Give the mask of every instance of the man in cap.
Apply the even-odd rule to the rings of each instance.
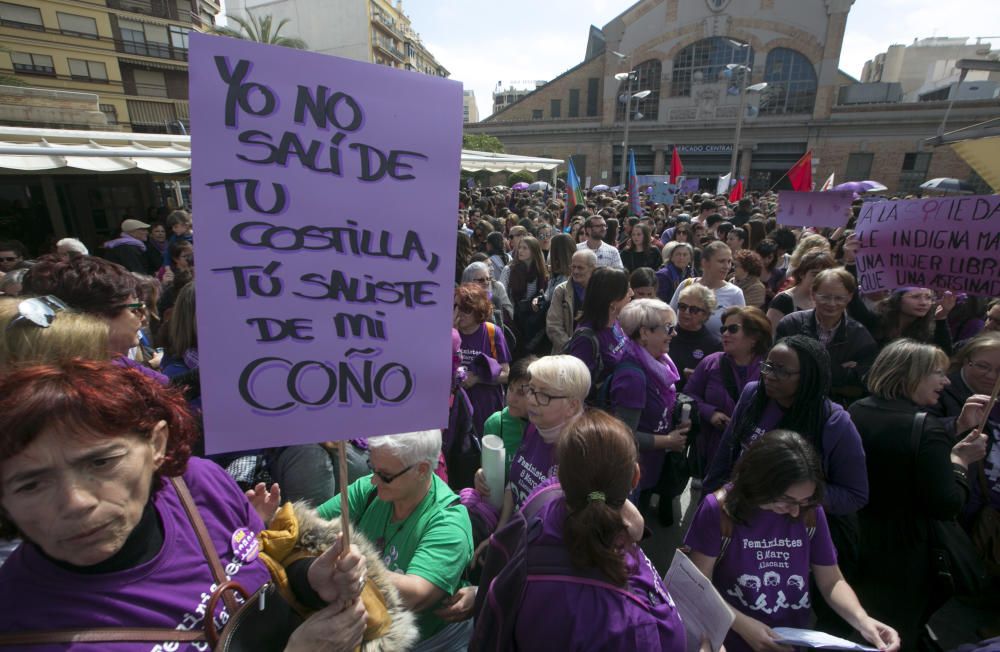
[[[105,242],[103,246],[105,258],[121,265],[130,271],[147,275],[153,275],[158,270],[161,257],[159,253],[147,246],[146,242],[149,233],[150,225],[137,219],[127,218],[121,224],[121,234],[118,238]]]

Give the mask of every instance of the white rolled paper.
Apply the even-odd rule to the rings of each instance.
[[[505,447],[502,439],[495,435],[485,435],[482,440],[482,457],[481,464],[487,485],[490,491],[489,502],[498,509],[502,508],[503,500],[503,493],[505,481]]]

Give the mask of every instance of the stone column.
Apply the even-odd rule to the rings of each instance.
[[[843,44],[848,13],[855,0],[826,0],[826,4],[828,19],[824,43],[823,53],[818,72],[818,85],[813,117],[817,119],[824,119],[829,117],[836,98],[837,89],[838,65]]]
[[[665,147],[661,145],[654,146],[654,164],[653,175],[662,175],[666,174],[665,161]]]

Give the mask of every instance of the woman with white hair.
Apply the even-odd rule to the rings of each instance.
[[[463,271],[460,283],[475,283],[484,289],[490,297],[494,307],[494,313],[492,321],[502,327],[506,323],[513,320],[514,307],[502,283],[498,281],[491,270],[491,266],[484,262],[472,262]]]
[[[630,340],[611,381],[610,395],[615,415],[631,428],[638,448],[641,477],[637,490],[649,490],[657,484],[668,451],[679,452],[683,450],[690,423],[673,430],[673,410],[677,393],[674,385],[681,377],[667,350],[677,328],[677,318],[670,306],[657,299],[636,299],[623,308],[619,318],[620,325]]]
[[[468,514],[455,493],[435,473],[441,450],[441,434],[440,429],[369,438],[371,474],[356,481],[348,487],[348,506],[354,526],[375,545],[405,606],[416,614],[421,638],[414,650],[465,650],[472,629],[470,620],[449,624],[434,614],[434,610],[462,585],[462,574],[472,555],[472,532]],[[321,517],[332,519],[341,515],[339,494],[317,508]]]

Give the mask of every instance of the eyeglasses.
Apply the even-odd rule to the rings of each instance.
[[[769,361],[763,361],[760,366],[760,371],[762,375],[773,375],[775,379],[782,380],[787,379],[793,376],[800,374],[800,371],[791,371],[782,367],[775,365]]]
[[[667,336],[675,335],[677,326],[676,324],[658,324],[660,325],[650,326],[647,327],[649,330],[654,332],[662,328]]]
[[[984,362],[975,361],[969,360],[968,363],[971,367],[984,374],[990,374],[992,373],[1000,375],[1000,367],[994,367]]]
[[[678,312],[689,312],[694,315],[705,314],[708,312],[706,309],[680,302],[678,304]]]
[[[116,306],[116,310],[128,309],[135,314],[139,315],[146,311],[146,304],[142,301],[133,303],[123,304]]]
[[[787,508],[797,507],[803,509],[807,509],[815,506],[820,503],[814,496],[801,501],[795,499],[786,495],[783,495],[774,500],[773,502],[781,505]]]
[[[16,256],[14,257],[0,257],[0,262],[16,262],[20,258]]]
[[[412,464],[395,474],[389,474],[376,470],[373,466],[370,460],[367,463],[369,469],[373,475],[378,477],[383,484],[390,484],[395,480],[416,466],[416,464]]]
[[[847,305],[850,301],[851,297],[849,296],[822,294],[818,294],[814,296],[816,301],[822,303],[840,305]]]
[[[471,282],[483,285],[488,285],[492,282],[491,278],[487,277],[487,278],[472,279]]]
[[[467,307],[462,306],[458,304],[454,304],[454,310],[461,313],[466,314],[472,314],[472,309]]]
[[[42,297],[32,298],[21,301],[18,305],[18,315],[7,325],[7,331],[19,323],[28,322],[42,328],[48,328],[54,320],[57,313],[68,310],[68,306],[54,295],[48,295]]]
[[[524,391],[526,396],[535,400],[539,406],[548,406],[553,399],[565,399],[569,397],[565,396],[558,396],[539,391],[527,386]]]
[[[730,325],[724,325],[720,327],[720,332],[723,334],[734,334],[739,333],[742,329],[742,324],[732,324]]]

